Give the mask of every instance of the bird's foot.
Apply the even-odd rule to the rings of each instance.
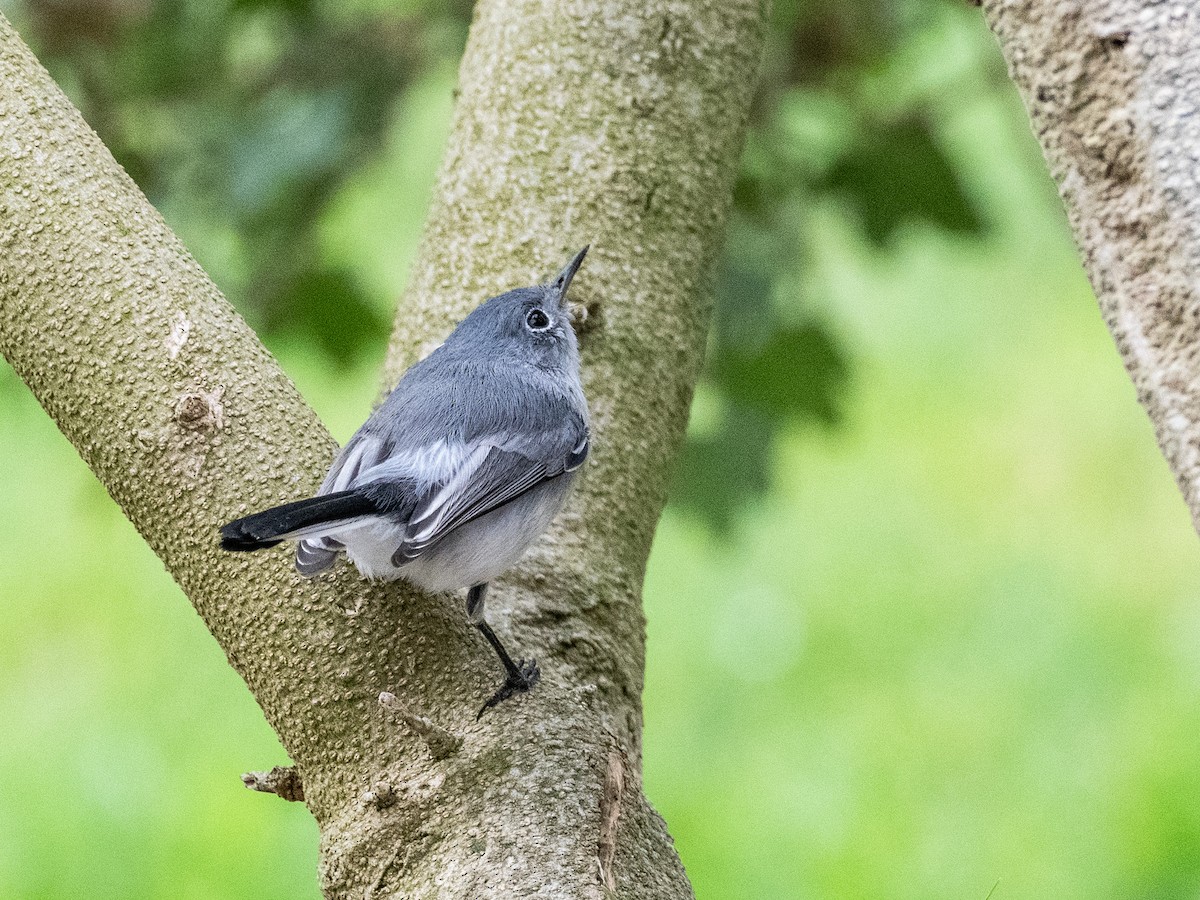
[[[514,668],[509,671],[505,682],[483,706],[477,716],[477,722],[487,710],[517,694],[527,692],[537,684],[540,679],[540,671],[536,660],[518,660]]]

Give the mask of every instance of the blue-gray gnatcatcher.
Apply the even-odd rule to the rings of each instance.
[[[404,579],[431,592],[468,588],[467,615],[499,655],[507,680],[479,712],[533,686],[540,676],[536,660],[514,662],[484,618],[486,584],[514,564],[557,514],[589,449],[588,411],[579,376],[578,348],[564,296],[586,253],[586,246],[550,284],[513,290],[484,302],[464,319],[440,347],[408,369],[394,390],[338,454],[316,496],[233,521],[221,528],[221,545],[225,550],[250,551],[297,539],[296,568],[307,577],[325,571],[343,551],[367,579]]]

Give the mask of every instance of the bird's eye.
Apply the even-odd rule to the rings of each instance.
[[[529,328],[534,331],[542,331],[548,328],[550,324],[550,320],[546,313],[541,309],[535,307],[528,312],[526,318],[526,322]]]

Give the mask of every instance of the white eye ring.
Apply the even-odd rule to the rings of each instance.
[[[547,330],[551,324],[550,318],[541,308],[535,307],[526,314],[526,323],[528,328],[533,331],[538,332]]]

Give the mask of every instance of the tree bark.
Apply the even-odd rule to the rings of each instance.
[[[387,368],[387,381],[444,337],[453,322],[491,293],[549,277],[582,243],[594,247],[571,293],[590,310],[582,341],[585,379],[593,416],[593,454],[571,502],[551,534],[496,588],[493,617],[515,647],[542,660],[543,684],[476,721],[474,714],[499,677],[489,650],[464,620],[460,596],[424,595],[401,584],[369,586],[348,565],[316,582],[297,577],[286,552],[231,556],[217,550],[216,527],[241,513],[311,493],[336,449],[314,413],[4,21],[0,22],[0,348],[178,581],[262,707],[303,777],[287,791],[303,799],[321,826],[323,888],[327,896],[516,897],[686,897],[692,894],[666,830],[641,793],[642,575],[702,356],[709,312],[707,281],[719,244],[757,69],[766,12],[760,0],[674,2],[485,0],[478,7],[462,67],[454,127],[414,276],[401,306]]]
[[[983,5],[1023,99],[1059,189],[1101,309],[1198,528],[1200,528],[1200,117],[1200,7],[1188,2],[1166,3],[1132,0],[987,0]]]

